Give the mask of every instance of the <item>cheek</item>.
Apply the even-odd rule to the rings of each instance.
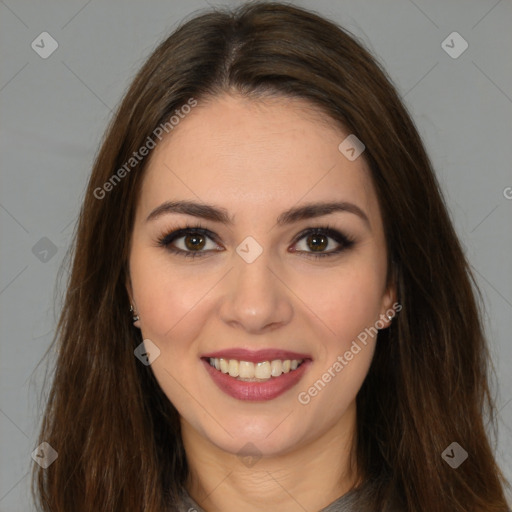
[[[379,318],[381,302],[380,287],[383,278],[374,269],[361,267],[350,272],[342,272],[335,278],[331,277],[324,292],[309,296],[308,306],[321,321],[317,320],[315,324],[321,323],[329,327],[321,331],[327,335],[317,337],[317,342],[321,347],[314,371],[298,391],[297,400],[314,417],[324,416],[324,421],[330,425],[337,421],[344,413],[355,398],[368,372],[375,349],[376,333],[372,328]]]
[[[342,350],[363,331],[373,325],[379,318],[382,301],[381,291],[384,284],[384,277],[379,274],[378,270],[370,265],[359,265],[332,273],[319,280],[315,280],[314,286],[304,281],[305,291],[307,287],[305,302],[312,313],[317,316],[317,323],[322,323],[327,329],[322,330],[328,334],[328,347],[331,353],[333,349]]]
[[[207,293],[219,279],[219,275],[211,271],[200,271],[198,267],[186,268],[184,264],[176,265],[164,251],[156,253],[154,248],[139,247],[132,251],[130,262],[131,278],[134,296],[140,318],[141,329],[143,337],[152,340],[168,358],[172,362],[175,355],[189,351],[191,343],[200,336],[202,326],[211,313],[211,298]]]
[[[190,308],[189,302],[193,299],[190,296],[192,286],[184,286],[183,281],[175,271],[171,272],[166,268],[165,259],[160,256],[155,257],[155,248],[140,248],[133,249],[130,260],[130,271],[134,296],[140,318],[143,335],[148,338],[163,339],[163,334],[169,331]]]

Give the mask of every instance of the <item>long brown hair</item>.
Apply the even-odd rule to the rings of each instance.
[[[126,288],[128,254],[136,204],[148,157],[129,168],[125,164],[174,113],[193,98],[198,102],[231,91],[250,97],[270,95],[302,98],[364,142],[366,159],[379,200],[389,252],[390,279],[394,279],[402,309],[390,328],[381,332],[370,371],[357,397],[357,463],[364,478],[379,483],[371,510],[383,510],[394,494],[408,511],[507,511],[504,489],[506,483],[494,459],[486,427],[495,424],[495,408],[488,384],[490,361],[481,321],[479,292],[451,222],[431,164],[414,125],[389,78],[363,46],[351,34],[309,11],[278,3],[251,2],[231,11],[214,10],[187,21],[157,47],[135,78],[109,126],[94,165],[77,224],[66,296],[54,341],[58,356],[38,442],[48,442],[58,453],[58,459],[46,469],[34,465],[32,491],[42,510],[56,512],[102,510],[159,512],[174,508],[188,474],[177,411],[158,385],[151,370],[134,358],[134,350],[142,341],[140,331],[132,325]],[[454,441],[467,451],[468,459],[455,470],[440,455]],[[113,181],[112,176],[125,166],[121,179]]]

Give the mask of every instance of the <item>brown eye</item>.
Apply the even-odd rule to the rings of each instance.
[[[314,251],[323,251],[328,245],[328,237],[322,234],[312,234],[307,237],[306,242],[310,248]]]
[[[204,228],[198,227],[187,227],[172,232],[162,237],[158,241],[158,245],[165,248],[172,253],[188,257],[205,256],[212,251],[218,251],[220,246],[214,242],[214,234]]]
[[[348,249],[354,245],[355,241],[351,238],[336,230],[328,227],[323,228],[311,228],[307,230],[299,235],[295,244],[298,248],[293,251],[302,252],[307,256],[322,257],[334,256]],[[303,247],[298,247],[301,243]]]
[[[190,234],[184,236],[185,245],[187,249],[192,250],[198,250],[202,249],[205,245],[206,243],[205,238],[203,235],[199,234]]]

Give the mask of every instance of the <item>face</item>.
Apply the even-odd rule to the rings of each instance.
[[[254,101],[226,95],[196,106],[153,151],[140,192],[130,251],[128,291],[140,319],[136,324],[161,353],[150,366],[163,391],[181,414],[182,426],[216,448],[236,454],[249,441],[263,454],[284,454],[325,435],[354,412],[356,395],[367,373],[376,343],[375,329],[390,325],[385,316],[394,303],[394,290],[386,288],[386,246],[377,198],[363,156],[349,161],[337,147],[348,136],[301,100],[270,99]],[[318,207],[326,203],[338,204],[334,209]],[[180,202],[197,203],[193,206],[176,206]]]

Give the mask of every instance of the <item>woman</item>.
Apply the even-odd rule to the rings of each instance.
[[[58,362],[40,438],[59,453],[49,468],[34,471],[37,498],[44,511],[121,510],[245,511],[272,510],[507,511],[504,484],[484,427],[495,410],[488,386],[488,354],[468,266],[419,135],[388,78],[369,54],[348,33],[309,11],[276,3],[250,3],[231,13],[213,12],[190,19],[156,49],[136,77],[111,124],[93,168],[78,225],[68,291],[57,333]]]

